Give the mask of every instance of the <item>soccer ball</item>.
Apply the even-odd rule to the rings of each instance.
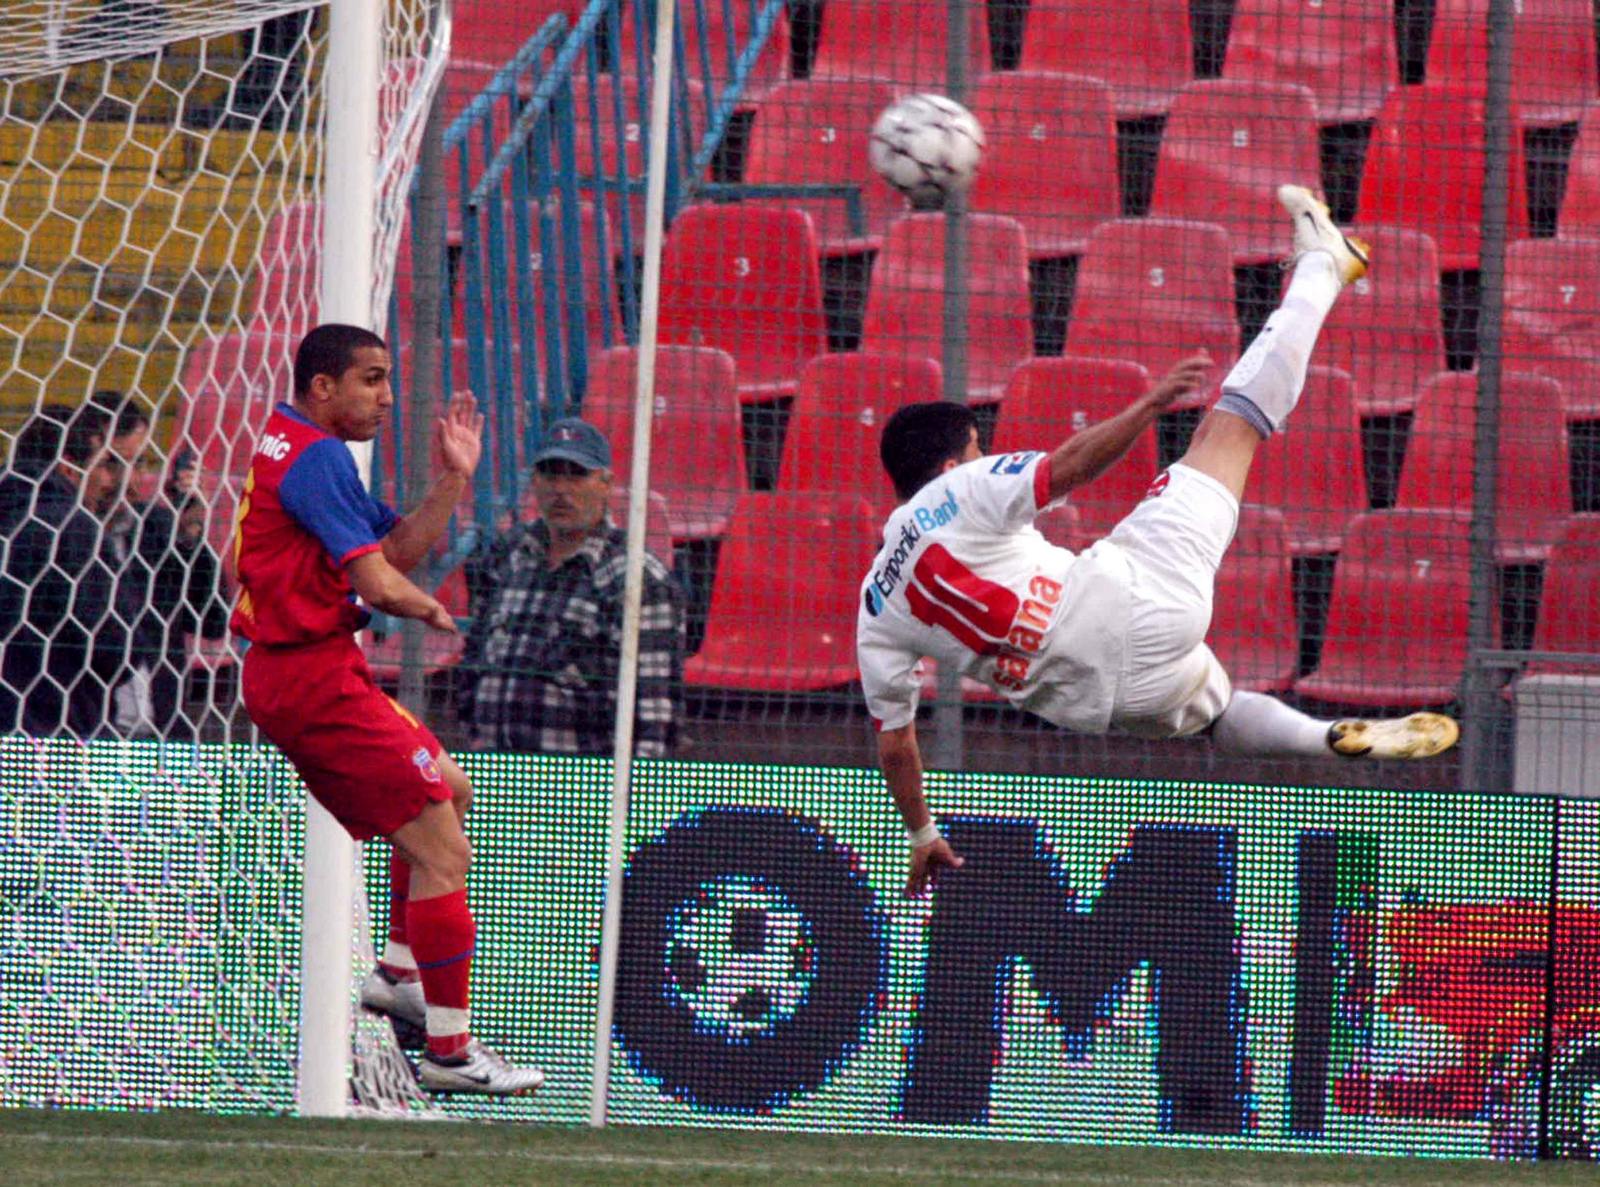
[[[670,946],[666,962],[672,993],[692,1012],[697,1030],[729,1041],[752,1040],[792,1017],[808,996],[815,968],[815,946],[808,920],[780,891],[749,879],[731,877],[708,886],[677,912],[670,928]]]
[[[898,99],[882,112],[872,129],[868,157],[876,172],[919,207],[936,209],[949,194],[964,192],[972,183],[985,146],[983,130],[969,110],[953,100],[937,94],[917,94]]]

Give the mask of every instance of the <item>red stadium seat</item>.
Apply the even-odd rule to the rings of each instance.
[[[748,493],[741,498],[719,553],[703,646],[686,664],[685,679],[691,685],[762,691],[808,691],[844,686],[856,679],[854,631],[861,582],[877,548],[879,525],[865,501],[856,496],[776,491]]]
[[[1411,410],[1422,384],[1445,367],[1438,258],[1433,239],[1419,231],[1395,227],[1359,226],[1352,233],[1370,244],[1374,265],[1367,275],[1345,288],[1325,322],[1314,355],[1316,362],[1348,372],[1355,384],[1356,407],[1362,416],[1388,416]]]
[[[733,508],[745,489],[745,464],[734,362],[724,350],[683,346],[659,346],[656,364],[654,408],[651,427],[650,488],[665,497],[670,513],[670,536],[675,541],[715,538],[724,534]],[[617,485],[626,487],[631,472],[637,353],[632,347],[617,347],[601,352],[594,360],[581,413],[605,433],[611,445]]]
[[[973,91],[969,104],[985,133],[986,151],[973,193],[971,207],[1012,216],[1024,225],[1030,255],[1037,258],[1079,254],[1097,222],[1118,216],[1120,205],[1115,122],[1109,86],[1098,79],[1050,73],[1003,72],[984,76]]]
[[[1165,113],[1177,91],[1192,78],[1192,56],[1187,0],[1143,0],[1129,4],[1100,4],[1071,0],[1033,0],[1029,6],[1019,66],[1024,70],[1064,72],[1105,78],[1114,89],[1118,118],[1129,118]]]
[[[1504,565],[1542,560],[1571,510],[1568,445],[1559,384],[1543,376],[1507,371],[1502,374],[1500,397],[1496,559]],[[1471,509],[1473,496],[1474,427],[1479,376],[1474,372],[1443,372],[1426,384],[1417,406],[1399,482],[1395,506],[1409,508]]]
[[[1533,650],[1578,654],[1600,654],[1600,515],[1589,514],[1570,517],[1552,548],[1545,569],[1533,645]],[[1600,665],[1583,666],[1535,661],[1526,668],[1528,674],[1543,673],[1600,675]]]
[[[884,78],[901,88],[944,91],[948,72],[948,26],[946,6],[938,0],[826,0],[811,77]],[[968,77],[975,77],[990,68],[990,56],[986,4],[969,5]]]
[[[1290,550],[1296,556],[1338,552],[1347,521],[1367,508],[1360,422],[1356,411],[1351,376],[1340,370],[1311,366],[1304,391],[1283,432],[1273,436],[1258,450],[1249,476],[1248,498],[1283,513]]]
[[[942,399],[942,374],[939,364],[931,358],[852,352],[820,355],[809,362],[803,370],[785,434],[782,463],[776,486],[780,490],[832,491],[859,494],[876,510],[885,513],[896,503],[892,485],[879,463],[879,442],[884,422],[903,404]]]
[[[966,220],[969,287],[968,400],[983,403],[999,400],[1012,367],[1031,354],[1031,330],[1026,239],[1021,225],[1014,219],[992,214],[972,214]],[[938,358],[942,356],[943,328],[945,215],[941,214],[908,214],[892,224],[876,262],[866,304],[862,348],[882,353]]]
[[[1366,706],[1443,705],[1455,699],[1465,669],[1471,576],[1468,537],[1470,517],[1467,511],[1393,510],[1362,513],[1351,523],[1335,571],[1324,645],[1318,669],[1295,682],[1296,693],[1323,701]]]
[[[1393,0],[1319,0],[1315,3],[1288,5],[1278,0],[1238,0],[1233,11],[1222,77],[1230,79],[1299,83],[1314,93],[1320,124],[1356,122],[1374,118],[1389,90],[1399,83],[1393,20]]]
[[[1276,510],[1244,503],[1233,540],[1216,575],[1213,620],[1206,640],[1232,679],[1234,687],[1259,692],[1282,692],[1292,687],[1298,661],[1297,623],[1291,573],[1291,552],[1284,517]]]
[[[719,98],[733,76],[733,61],[747,50],[754,26],[751,0],[733,0],[725,6],[724,0],[684,0],[676,6],[678,26],[685,52],[678,68],[684,77],[702,85],[713,98]],[[789,76],[790,32],[786,9],[780,7],[776,22],[750,72],[740,96],[742,105],[758,101],[771,87]],[[620,73],[638,76],[639,47],[637,43],[636,4],[622,3]],[[654,28],[650,28],[643,54],[648,66],[654,39]]]
[[[663,343],[711,346],[728,351],[737,363],[740,398],[747,402],[767,401],[793,394],[800,368],[827,347],[817,244],[809,215],[794,208],[700,205],[685,208],[672,223],[662,255],[660,338]]]
[[[1502,349],[1506,368],[1548,376],[1561,384],[1569,421],[1600,419],[1600,239],[1523,240],[1509,245],[1506,260]]]
[[[1033,449],[1050,451],[1082,429],[1120,413],[1151,386],[1147,369],[1132,362],[1090,358],[1032,358],[1013,371],[997,420],[990,452],[998,454]],[[1091,538],[1103,537],[1143,498],[1158,470],[1154,428],[1141,435],[1124,457],[1093,482],[1074,490],[1070,496],[1080,518],[1080,529]]]
[[[1482,221],[1482,188],[1486,156],[1484,101],[1474,88],[1431,84],[1398,88],[1389,95],[1375,123],[1365,163],[1358,202],[1359,222],[1389,223],[1424,231],[1434,236],[1443,269],[1477,269]],[[1524,238],[1529,234],[1522,138],[1510,137],[1507,233],[1510,239]]]
[[[1066,355],[1127,359],[1143,365],[1153,377],[1163,374],[1180,359],[1199,350],[1207,350],[1218,365],[1213,377],[1219,381],[1239,351],[1231,251],[1226,230],[1214,224],[1150,218],[1112,220],[1096,229],[1080,261],[1065,343]],[[1208,385],[1179,403],[1176,408],[1199,407],[1210,402],[1212,391]]]
[[[1278,183],[1291,182],[1316,190],[1321,178],[1315,101],[1309,89],[1292,83],[1265,83],[1212,79],[1191,82],[1176,96],[1164,131],[1157,160],[1151,215],[1218,223],[1228,231],[1237,265],[1281,259],[1286,249],[1282,210],[1276,195]]]
[[[649,92],[641,89],[635,75],[598,74],[592,85],[581,71],[572,80],[574,171],[582,182],[589,183],[598,178],[613,186],[623,179],[641,183],[645,180]],[[701,128],[705,107],[702,85],[691,79],[686,82],[687,112],[681,113],[691,128]],[[642,187],[626,204],[635,243],[642,242],[644,198]],[[615,229],[622,207],[613,191],[607,194],[606,209]],[[618,169],[624,170],[625,177],[619,180]]]
[[[1575,121],[1597,90],[1594,14],[1592,0],[1518,0],[1512,13],[1513,29],[1511,98],[1518,106],[1524,124],[1549,125]],[[1482,91],[1487,87],[1489,0],[1436,0],[1426,69],[1428,81],[1464,85]]]
[[[1567,176],[1558,222],[1560,236],[1600,237],[1600,104],[1590,107],[1580,119],[1578,133],[1568,161]]]
[[[777,198],[772,201],[804,209],[811,215],[823,254],[838,254],[877,248],[890,221],[907,209],[905,200],[872,171],[865,148],[875,118],[895,99],[895,89],[881,79],[824,79],[785,82],[771,91],[757,109],[746,152],[743,180],[750,184],[851,184],[859,187],[863,225],[860,236],[850,226],[845,202],[840,199]]]
[[[555,12],[575,21],[583,8],[583,0],[466,0],[452,6],[449,62],[444,82],[447,118],[453,120]]]

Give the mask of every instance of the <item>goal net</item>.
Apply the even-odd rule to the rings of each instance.
[[[4,0],[0,44],[0,425],[6,464],[0,503],[0,965],[0,1105],[191,1106],[228,1110],[293,1107],[304,791],[276,756],[255,749],[235,691],[238,657],[227,644],[230,527],[256,430],[290,387],[293,341],[318,318],[329,71],[329,6],[264,0]],[[448,46],[448,9],[425,0],[384,0],[381,9],[379,132],[370,324],[382,332],[421,133]],[[352,1104],[410,1111],[423,1103],[386,1023],[360,1014],[355,986],[372,965],[365,901],[356,904]],[[85,446],[99,434],[112,448],[99,460]]]

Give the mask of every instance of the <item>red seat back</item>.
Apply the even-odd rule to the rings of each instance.
[[[1568,443],[1559,384],[1549,378],[1509,370],[1502,374],[1499,402],[1499,459],[1496,484],[1497,506],[1496,555],[1501,564],[1542,560],[1571,510]],[[1445,372],[1434,377],[1424,388],[1410,432],[1395,505],[1410,508],[1471,508],[1473,498],[1474,428],[1479,377],[1475,372]]]
[[[1351,232],[1370,244],[1374,266],[1368,274],[1345,288],[1326,320],[1315,351],[1316,362],[1348,372],[1354,382],[1357,407],[1362,416],[1390,415],[1411,410],[1423,383],[1445,367],[1438,257],[1433,240],[1423,232],[1399,227],[1361,226]]]
[[[1456,698],[1465,666],[1471,580],[1468,535],[1470,517],[1466,511],[1392,510],[1362,513],[1350,524],[1335,571],[1325,640],[1318,668],[1295,683],[1297,693],[1329,702],[1376,706],[1442,705]]]
[[[1318,121],[1325,125],[1372,119],[1390,89],[1399,83],[1393,19],[1393,0],[1321,0],[1317,3],[1287,5],[1278,0],[1237,0],[1231,21],[1223,77],[1233,79],[1297,83],[1309,87],[1316,99]]]
[[[966,219],[969,290],[968,359],[968,400],[987,403],[999,399],[1013,366],[1031,354],[1032,338],[1027,247],[1023,229],[1016,220],[996,214],[972,214]],[[911,214],[894,221],[875,264],[865,312],[862,347],[876,352],[942,358],[945,286],[944,261],[946,222],[944,214]]]
[[[1594,13],[1591,0],[1518,0],[1511,13],[1513,35],[1511,97],[1526,124],[1559,124],[1576,120],[1597,89]],[[1482,91],[1487,87],[1488,59],[1489,0],[1436,0],[1426,69],[1428,81],[1464,85]]]
[[[1560,235],[1600,237],[1600,105],[1590,106],[1580,120],[1578,132],[1568,160],[1566,182],[1558,221]]]
[[[856,679],[854,631],[861,582],[877,548],[879,527],[865,501],[856,496],[774,491],[749,493],[741,498],[719,553],[703,647],[686,665],[686,681],[695,685],[757,690],[796,691],[837,687]]]
[[[1298,633],[1291,573],[1291,553],[1284,516],[1276,510],[1244,503],[1233,540],[1216,575],[1213,617],[1206,641],[1229,674],[1235,688],[1265,692],[1285,691],[1292,685],[1298,662]]]
[[[896,502],[891,482],[878,461],[882,428],[893,412],[905,404],[942,399],[942,376],[939,364],[931,359],[910,356],[852,352],[817,356],[803,370],[785,435],[782,463],[777,482],[777,489],[857,493],[885,516]]]
[[[1080,431],[1125,409],[1151,386],[1147,370],[1135,363],[1104,359],[1065,357],[1031,359],[1013,371],[995,428],[991,452],[999,454],[1032,449],[1050,451]],[[1095,480],[1071,492],[1070,497],[1079,514],[1080,530],[1092,539],[1106,535],[1144,497],[1157,471],[1157,447],[1153,428],[1139,436],[1126,455]]]
[[[1193,58],[1187,0],[1144,0],[1131,4],[1098,4],[1072,0],[1033,0],[1029,5],[1020,61],[1021,69],[1064,72],[1105,78],[1113,85],[1119,119],[1165,113],[1177,91],[1191,79]]]
[[[751,184],[853,184],[859,187],[863,224],[860,237],[851,230],[844,201],[836,198],[822,199],[782,198],[771,200],[804,209],[811,215],[823,253],[876,246],[891,220],[906,209],[905,199],[873,172],[864,147],[876,118],[895,98],[895,89],[880,79],[814,78],[783,83],[769,92],[757,110],[746,151],[744,181]]]
[[[699,205],[685,208],[673,222],[662,256],[660,339],[665,343],[715,347],[729,352],[736,361],[738,386],[746,399],[791,394],[803,363],[827,348],[817,244],[809,215],[795,208]]]
[[[1424,231],[1434,236],[1443,269],[1477,269],[1482,222],[1486,124],[1482,94],[1471,87],[1431,84],[1403,87],[1391,91],[1375,123],[1365,163],[1358,204],[1360,222],[1391,223]],[[1511,240],[1528,236],[1528,223],[1522,138],[1510,137],[1507,233]]]
[[[1360,422],[1355,407],[1352,381],[1346,372],[1324,367],[1311,367],[1300,399],[1283,432],[1273,436],[1258,450],[1251,469],[1247,494],[1251,500],[1283,513],[1291,551],[1297,556],[1339,551],[1347,520],[1367,509]]]
[[[660,345],[657,352],[650,457],[650,488],[666,498],[672,540],[705,539],[723,535],[733,508],[745,487],[745,463],[733,358],[719,349]],[[582,411],[585,418],[604,433],[611,444],[616,485],[626,489],[631,476],[637,352],[628,346],[603,350],[594,360]]]
[[[1583,654],[1600,654],[1600,515],[1589,514],[1570,517],[1553,546],[1546,564],[1533,646],[1535,650]],[[1600,675],[1600,665],[1542,664],[1529,664],[1528,672]]]
[[[1600,419],[1600,239],[1525,240],[1507,245],[1502,350],[1507,368],[1544,375],[1561,382],[1568,420]]]
[[[971,94],[971,107],[985,133],[986,149],[972,197],[972,208],[1013,216],[1024,226],[1030,254],[1037,257],[1079,254],[1097,222],[1117,216],[1120,206],[1115,123],[1110,87],[1098,79],[1054,73],[1002,72],[984,76]]]
[[[943,91],[948,75],[948,20],[945,6],[921,0],[826,0],[811,77],[883,77],[901,88]],[[990,68],[990,54],[986,5],[968,5],[968,77],[975,77]]]
[[[1206,349],[1218,366],[1211,378],[1219,380],[1239,352],[1238,330],[1234,312],[1234,280],[1227,232],[1218,225],[1152,218],[1115,220],[1101,225],[1092,236],[1078,267],[1073,305],[1065,342],[1067,355],[1125,359],[1142,364],[1152,376],[1163,375],[1179,358]],[[1207,386],[1180,402],[1177,407],[1198,407],[1209,402],[1212,392]]]
[[[298,338],[317,323],[320,296],[315,287],[321,253],[319,203],[303,202],[280,207],[269,219],[257,256],[259,281],[249,328],[256,334],[277,334]]]
[[[1278,259],[1285,251],[1284,219],[1276,194],[1278,184],[1290,181],[1316,190],[1321,176],[1315,101],[1309,89],[1294,83],[1209,79],[1190,83],[1176,96],[1160,143],[1151,208],[1152,215],[1216,223],[1228,230],[1236,263],[1250,263]]]

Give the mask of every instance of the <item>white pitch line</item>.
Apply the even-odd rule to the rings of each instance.
[[[0,1132],[0,1142],[25,1141],[49,1145],[106,1145],[180,1149],[264,1151],[352,1157],[417,1158],[445,1154],[454,1159],[486,1159],[560,1165],[636,1167],[652,1169],[808,1176],[831,1179],[856,1175],[971,1181],[977,1175],[987,1181],[1021,1183],[1075,1183],[1101,1185],[1147,1185],[1151,1187],[1186,1187],[1219,1183],[1221,1176],[1150,1176],[1141,1174],[1007,1169],[998,1167],[942,1169],[936,1166],[776,1163],[766,1161],[636,1155],[476,1149],[468,1147],[441,1149],[425,1147],[401,1148],[269,1141],[165,1138],[106,1135],[72,1135]],[[1232,1187],[1284,1187],[1284,1180],[1226,1177]],[[1349,1179],[1327,1180],[1294,1179],[1294,1187],[1349,1187]]]

